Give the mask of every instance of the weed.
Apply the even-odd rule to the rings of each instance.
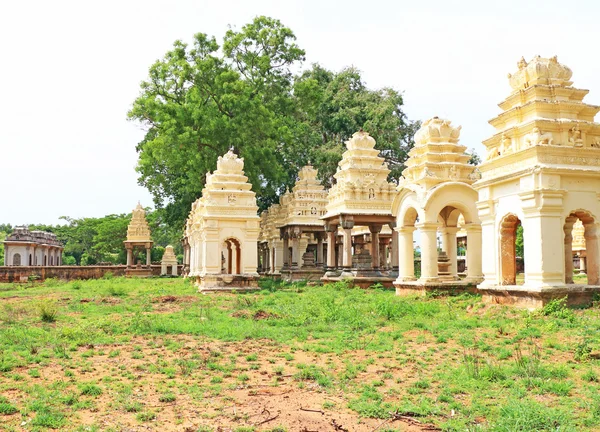
[[[48,323],[52,323],[56,321],[57,313],[58,315],[58,310],[57,303],[52,300],[45,299],[38,302],[36,306],[41,321]]]
[[[165,403],[170,403],[175,401],[176,400],[176,396],[172,393],[164,393],[166,394],[162,394],[159,398],[159,401]]]
[[[145,411],[147,412],[141,412],[136,415],[136,419],[141,422],[147,422],[156,419],[156,415],[154,412],[150,411]]]
[[[85,383],[87,384],[82,384],[80,387],[80,395],[98,396],[102,394],[103,392],[102,388],[92,383]]]

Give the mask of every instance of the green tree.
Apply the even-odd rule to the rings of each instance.
[[[403,103],[401,94],[392,89],[368,90],[357,69],[348,68],[336,74],[317,65],[296,77],[291,71],[304,60],[304,51],[296,45],[294,33],[273,18],[259,17],[239,31],[229,30],[225,35],[221,49],[214,38],[201,33],[196,35],[191,47],[178,40],[164,57],[151,66],[148,79],[141,84],[141,92],[128,114],[129,119],[141,123],[146,130],[145,138],[137,145],[139,182],[152,193],[156,207],[164,210],[162,221],[180,230],[194,200],[200,196],[206,173],[216,168],[216,159],[231,147],[245,160],[245,172],[253,186],[261,210],[276,201],[283,190],[294,183],[299,168],[310,160],[318,167],[326,186],[330,186],[339,160],[344,149],[343,144],[355,132],[362,128],[370,132],[378,142],[378,147],[392,169],[391,179],[399,178],[408,151],[412,146],[412,137],[419,124],[407,121],[401,109]]]

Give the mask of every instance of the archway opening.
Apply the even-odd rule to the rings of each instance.
[[[33,265],[33,261],[32,254],[29,254],[29,266],[32,266]]]
[[[13,266],[20,266],[21,264],[21,255],[19,253],[15,253],[13,257]]]
[[[525,266],[524,255],[523,228],[520,220],[515,214],[510,214],[504,217],[500,225],[500,270],[501,268],[500,281],[501,285],[522,285],[524,281]]]
[[[600,285],[600,257],[598,249],[598,235],[596,223],[594,217],[588,212],[584,210],[577,210],[570,213],[564,223],[565,273],[564,277],[566,285],[575,283],[579,284]],[[575,264],[577,260],[577,275],[574,274]]]
[[[241,246],[238,240],[233,238],[229,238],[224,241],[225,250],[224,251],[224,262],[222,268],[222,272],[228,274],[241,274]]]

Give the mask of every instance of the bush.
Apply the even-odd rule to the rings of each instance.
[[[547,407],[536,402],[525,399],[520,400],[512,400],[505,406],[501,408],[497,422],[489,429],[495,431],[517,432],[544,431],[576,431],[570,416],[561,410]]]
[[[58,308],[56,302],[52,300],[41,300],[37,305],[37,310],[40,317],[41,321],[49,323],[55,322],[58,311]]]

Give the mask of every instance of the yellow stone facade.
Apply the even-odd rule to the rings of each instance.
[[[513,301],[519,297],[525,307],[537,307],[550,296],[569,295],[574,303],[587,295],[587,288],[577,287],[572,284],[572,228],[577,219],[583,223],[588,256],[588,285],[598,285],[598,216],[600,212],[600,125],[593,120],[600,108],[582,101],[589,91],[573,87],[572,71],[553,57],[548,59],[537,56],[528,63],[523,59],[517,63],[517,71],[508,77],[513,92],[499,105],[503,112],[489,122],[496,128],[496,133],[484,143],[487,150],[486,160],[480,167],[482,177],[474,186],[479,194],[478,208],[483,228],[483,249],[487,254],[483,268],[485,279],[480,288],[488,301]],[[516,284],[516,271],[514,238],[519,223],[524,228],[525,282],[521,287]],[[509,300],[505,293],[514,293]]]
[[[399,235],[399,275],[395,283],[398,294],[425,293],[427,289],[441,289],[451,285],[453,290],[460,284],[457,269],[457,244],[458,220],[462,216],[465,222],[461,228],[466,229],[470,249],[467,278],[464,282],[465,288],[481,281],[481,229],[476,204],[478,195],[471,185],[481,177],[477,168],[468,164],[470,157],[466,152],[466,147],[459,143],[461,127],[452,125],[451,121],[435,117],[424,122],[415,135],[415,145],[411,150],[398,187],[399,192],[394,201],[392,211],[396,218],[397,231]],[[413,255],[413,231],[419,229],[421,244],[421,277],[415,282]],[[438,234],[441,238],[442,250],[450,261],[443,275],[439,273],[437,242]]]
[[[244,161],[231,151],[218,159],[216,171],[207,175],[206,184],[202,191],[202,196],[192,206],[186,234],[190,244],[190,276],[195,277],[200,291],[243,290],[257,288],[257,244],[259,232],[260,219],[257,213],[256,197],[243,171]]]
[[[134,275],[144,277],[151,276],[150,266],[151,264],[151,250],[153,243],[149,226],[145,216],[146,214],[144,209],[138,201],[137,207],[132,212],[132,218],[127,230],[127,239],[123,242],[127,251],[127,267],[131,269],[134,265],[133,254],[134,249],[138,247],[146,249],[146,269],[129,270],[128,276]]]

